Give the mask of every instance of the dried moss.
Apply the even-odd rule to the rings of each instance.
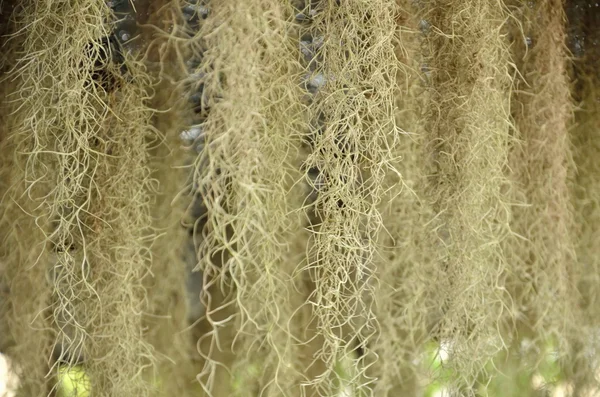
[[[577,274],[573,236],[573,215],[569,187],[569,173],[573,166],[568,128],[572,118],[572,108],[567,70],[568,65],[565,37],[565,17],[561,1],[538,1],[532,6],[523,4],[520,11],[524,35],[518,36],[515,45],[519,76],[513,101],[513,111],[516,124],[516,136],[520,143],[512,148],[510,168],[514,191],[516,195],[512,227],[514,235],[510,248],[512,252],[510,289],[517,306],[515,316],[520,336],[532,337],[539,345],[554,337],[561,342],[560,351],[564,354],[568,349],[566,336],[578,330],[571,328],[578,315],[577,295],[574,291]]]
[[[460,2],[436,1],[425,4],[424,15],[432,26],[428,35],[430,57],[429,66],[431,72],[428,133],[429,159],[431,165],[428,171],[431,197],[437,220],[431,224],[435,239],[431,239],[431,248],[437,251],[437,265],[445,276],[435,284],[438,302],[444,312],[434,332],[438,340],[447,342],[452,348],[451,365],[457,378],[454,383],[456,387],[470,387],[488,359],[505,346],[499,331],[509,297],[502,283],[503,273],[507,266],[501,243],[509,231],[508,220],[510,212],[503,191],[508,182],[503,173],[507,158],[511,124],[509,117],[509,95],[512,85],[512,79],[509,73],[509,48],[502,34],[503,25],[509,16],[507,8],[500,2],[464,1]]]
[[[574,393],[584,393],[598,388],[598,361],[596,357],[599,345],[597,312],[599,295],[598,284],[599,269],[597,241],[598,231],[597,219],[599,207],[596,193],[599,181],[597,154],[599,149],[597,140],[599,107],[597,88],[598,84],[598,63],[599,59],[597,25],[600,19],[600,11],[597,7],[590,9],[589,4],[571,0],[568,5],[570,27],[569,38],[571,53],[575,56],[572,72],[571,92],[576,101],[575,120],[570,137],[576,171],[572,173],[570,183],[575,225],[574,244],[577,257],[577,266],[571,277],[578,281],[577,290],[580,295],[579,308],[582,314],[570,339],[572,346],[566,361],[566,372],[574,384]]]
[[[190,117],[186,101],[173,101],[174,97],[183,96],[183,89],[176,83],[184,77],[177,64],[168,60],[176,55],[179,48],[176,40],[185,36],[179,31],[169,33],[165,31],[170,20],[178,20],[178,2],[165,1],[148,4],[146,23],[140,30],[140,41],[148,43],[144,61],[149,67],[149,72],[153,77],[151,106],[155,111],[152,123],[160,134],[160,140],[149,151],[153,182],[151,214],[156,237],[152,244],[152,261],[150,272],[144,280],[144,286],[148,293],[148,315],[144,319],[144,337],[152,344],[157,361],[156,367],[149,371],[149,377],[157,387],[152,394],[158,396],[172,395],[185,396],[197,395],[201,390],[195,378],[199,369],[199,356],[196,352],[191,324],[198,319],[197,304],[190,304],[191,300],[199,302],[199,295],[190,297],[186,287],[190,279],[189,268],[196,266],[195,252],[191,252],[189,230],[184,227],[185,209],[191,200],[181,189],[189,179],[190,169],[189,165],[190,155],[182,143],[179,134]]]
[[[378,355],[368,373],[377,380],[373,388],[373,396],[420,395],[422,390],[423,376],[420,359],[437,311],[431,287],[439,273],[435,267],[427,237],[427,224],[433,215],[425,194],[426,177],[423,171],[425,165],[425,107],[428,96],[424,89],[425,75],[419,70],[424,60],[423,54],[424,37],[419,28],[420,9],[408,2],[399,2],[400,10],[397,20],[396,54],[402,65],[397,74],[395,98],[397,109],[394,118],[405,134],[393,150],[394,166],[398,173],[388,173],[385,184],[391,187],[381,204],[384,229],[380,233],[381,256],[377,262],[378,287],[376,291],[376,314],[379,321],[378,337],[373,348]]]
[[[363,360],[370,360],[374,353],[369,349],[378,327],[373,308],[376,284],[374,260],[377,254],[377,238],[383,224],[378,206],[384,193],[384,180],[387,172],[392,172],[392,150],[401,138],[394,121],[394,82],[398,65],[394,50],[395,21],[397,10],[395,1],[378,1],[367,4],[360,1],[335,2],[326,0],[313,7],[313,29],[324,37],[317,56],[322,59],[312,76],[320,76],[319,89],[308,109],[311,120],[322,120],[323,124],[317,131],[313,131],[312,152],[307,160],[307,167],[319,169],[319,183],[314,185],[318,192],[314,205],[318,221],[313,230],[308,267],[316,289],[310,298],[322,343],[317,357],[325,363],[325,371],[316,378],[310,380],[320,395],[331,395],[344,380],[334,371],[336,363],[349,361],[352,368],[350,386],[352,393],[368,393],[373,379],[361,379],[366,375]],[[355,358],[354,351],[356,342],[361,346],[363,357]]]
[[[294,384],[298,386],[295,348],[289,335],[288,324],[295,308],[290,303],[295,294],[292,274],[296,265],[288,239],[300,229],[299,216],[292,212],[294,199],[287,193],[293,183],[295,139],[300,90],[295,81],[298,70],[287,21],[293,15],[291,10],[274,1],[242,4],[234,1],[208,2],[210,12],[191,42],[192,50],[201,57],[199,67],[189,72],[202,76],[196,85],[202,84],[200,115],[205,146],[194,163],[194,190],[201,194],[207,217],[197,220],[195,239],[199,245],[198,268],[205,275],[201,302],[206,308],[206,324],[209,330],[199,343],[200,353],[205,359],[205,367],[198,377],[207,393],[225,392],[226,386],[215,383],[222,364],[214,350],[221,349],[237,355],[230,371],[246,378],[243,394],[255,389],[270,395],[287,395]],[[262,373],[271,375],[261,380],[247,371],[259,356]],[[218,319],[219,312],[232,314],[230,318]]]
[[[39,310],[28,310],[27,316],[39,316],[43,308],[45,327],[35,330],[24,325],[13,329],[27,328],[29,340],[17,344],[21,347],[47,339],[54,348],[55,356],[51,358],[46,349],[37,349],[38,358],[55,368],[58,364],[70,366],[83,359],[92,380],[95,395],[144,395],[148,387],[139,376],[140,369],[152,362],[149,348],[141,337],[141,315],[145,300],[145,291],[140,284],[149,260],[146,238],[149,231],[149,200],[146,140],[150,134],[149,113],[145,106],[147,81],[141,66],[129,61],[126,69],[120,64],[119,53],[108,38],[109,33],[107,25],[109,10],[104,1],[92,2],[50,3],[24,2],[18,16],[20,26],[27,26],[19,34],[16,60],[10,76],[19,83],[10,97],[15,109],[11,138],[15,144],[17,177],[22,186],[15,189],[5,200],[35,211],[23,215],[37,225],[27,228],[30,247],[41,247],[38,258],[22,259],[17,267],[31,286],[20,293],[41,288]],[[43,395],[49,390],[23,391],[29,395]]]
[[[7,349],[27,376],[20,395],[44,396],[54,389],[56,366],[84,365],[91,378],[94,396],[192,395],[254,396],[419,395],[427,372],[420,353],[431,344],[450,346],[450,358],[435,375],[455,395],[484,394],[485,385],[510,365],[532,375],[542,364],[542,353],[524,357],[519,349],[525,337],[544,347],[549,339],[557,343],[564,375],[579,394],[593,386],[597,363],[588,353],[597,347],[598,310],[597,221],[597,98],[596,13],[583,11],[581,0],[569,2],[570,25],[560,0],[489,2],[479,0],[275,1],[136,2],[143,33],[119,51],[110,10],[104,1],[19,2],[10,25],[17,34],[3,39],[0,129],[0,189],[2,193],[0,288],[9,295],[0,305],[2,347]],[[576,58],[569,81],[569,42]],[[119,0],[112,5],[133,10],[132,4]],[[118,26],[134,26],[129,18]]]

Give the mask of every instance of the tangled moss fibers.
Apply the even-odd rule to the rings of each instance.
[[[47,281],[47,269],[45,265],[48,256],[44,249],[44,235],[36,223],[36,219],[32,214],[38,214],[35,203],[29,200],[18,156],[15,156],[15,142],[6,134],[14,129],[14,119],[8,116],[14,109],[4,101],[0,107],[3,137],[0,146],[2,165],[0,169],[0,179],[2,186],[1,240],[0,255],[0,284],[2,288],[2,326],[0,339],[2,351],[11,357],[20,378],[19,396],[45,396],[53,385],[47,376],[49,371],[48,359],[52,352],[52,333],[47,331],[52,325],[52,314],[47,308],[53,290]],[[2,90],[12,87],[3,80]],[[15,202],[12,197],[21,197],[20,203]],[[34,189],[34,194],[40,194],[40,189]]]
[[[579,286],[577,290],[581,295],[582,321],[577,323],[578,327],[576,334],[570,337],[575,341],[570,359],[573,373],[578,391],[590,385],[597,387],[599,381],[595,375],[598,370],[598,361],[589,353],[598,351],[599,344],[598,333],[598,302],[600,298],[597,289],[599,274],[599,267],[597,249],[598,225],[596,221],[599,211],[596,191],[599,187],[598,166],[597,156],[600,151],[597,136],[600,126],[598,117],[600,110],[595,92],[597,84],[591,82],[586,84],[591,91],[586,94],[576,114],[576,125],[573,130],[574,160],[577,166],[576,180],[573,191],[575,214],[575,221],[577,225],[577,239],[576,250],[579,269]]]
[[[180,163],[181,151],[177,150],[178,136],[172,128],[157,122],[158,129],[168,133],[164,144],[153,153],[154,173],[153,177],[157,181],[158,189],[152,208],[153,224],[157,231],[157,238],[152,244],[152,263],[149,274],[145,281],[145,287],[148,293],[148,308],[149,314],[145,320],[145,336],[154,348],[157,359],[157,365],[152,377],[160,380],[161,388],[156,395],[169,395],[186,396],[198,391],[192,387],[196,382],[195,377],[198,364],[195,365],[195,346],[190,328],[190,310],[189,299],[186,293],[186,285],[188,274],[185,261],[190,248],[186,246],[187,230],[181,227],[184,206],[174,201],[185,181],[185,171]],[[166,118],[174,117],[171,113]],[[199,301],[199,296],[194,297]]]
[[[515,149],[511,163],[511,169],[516,175],[515,188],[523,190],[524,206],[515,207],[513,230],[524,238],[515,239],[514,249],[520,249],[513,263],[513,271],[519,279],[513,297],[519,304],[518,320],[522,323],[521,328],[530,328],[532,333],[542,341],[572,332],[568,327],[575,322],[577,314],[577,294],[573,293],[576,278],[575,253],[572,237],[573,229],[573,212],[571,207],[568,177],[572,162],[568,128],[572,114],[565,42],[565,17],[561,1],[537,1],[533,10],[524,13],[527,18],[525,25],[531,45],[527,50],[520,72],[523,81],[519,83],[514,107],[518,138],[521,142]]]
[[[398,125],[406,134],[393,149],[394,167],[399,173],[388,173],[385,184],[391,187],[380,204],[383,221],[383,229],[380,233],[381,254],[377,261],[378,288],[375,293],[375,312],[379,322],[378,336],[372,347],[378,358],[368,370],[370,376],[377,379],[373,387],[373,396],[421,395],[422,377],[419,360],[428,337],[432,314],[436,311],[437,302],[431,300],[431,280],[435,279],[437,273],[427,245],[426,226],[432,215],[424,191],[426,181],[424,173],[424,106],[427,102],[427,96],[423,86],[424,75],[418,70],[424,60],[421,51],[424,39],[418,27],[420,10],[408,2],[401,2],[397,22],[396,54],[402,65],[397,72],[395,99],[397,109],[394,116]]]
[[[144,319],[144,337],[153,347],[157,365],[147,374],[156,387],[150,395],[157,396],[175,395],[184,397],[198,394],[201,390],[196,380],[196,374],[200,370],[190,322],[197,321],[186,290],[189,274],[189,260],[192,255],[195,264],[196,254],[190,249],[188,230],[182,226],[186,208],[190,200],[181,190],[188,180],[190,155],[179,139],[179,133],[189,116],[185,101],[173,101],[174,97],[183,96],[182,88],[177,83],[183,77],[177,63],[169,62],[179,48],[178,43],[184,36],[176,30],[169,33],[165,31],[169,22],[177,19],[178,3],[166,1],[149,4],[147,10],[147,19],[140,32],[141,40],[148,43],[144,61],[149,65],[149,74],[153,76],[151,107],[155,110],[152,123],[161,138],[156,145],[149,149],[150,165],[152,172],[153,186],[151,211],[152,225],[155,230],[155,238],[151,245],[152,257],[150,272],[144,280],[144,286],[148,295],[148,314]],[[193,300],[199,300],[199,296],[195,296]]]
[[[7,264],[2,260],[0,260],[0,351],[5,352],[11,342],[9,335],[10,331],[8,326],[9,300],[10,296],[8,284],[9,280],[5,277],[7,270]],[[5,82],[6,74],[8,50],[0,54],[0,145],[7,146],[6,142],[10,129],[8,126],[9,122],[7,116],[9,107],[6,101],[6,96],[10,90],[9,85]],[[4,149],[2,153],[5,154],[5,159],[0,166],[0,172],[2,176],[0,180],[0,195],[5,194],[10,183],[9,169],[11,168],[9,159],[11,159],[10,151]],[[5,37],[10,31],[10,27],[8,11],[3,4],[0,7],[0,35],[0,46],[4,45]],[[1,256],[3,259],[7,254],[3,252]],[[5,249],[3,244],[0,249]]]
[[[49,256],[46,251],[45,234],[49,216],[41,211],[35,197],[45,196],[49,190],[47,185],[29,186],[26,172],[27,156],[20,148],[22,137],[15,133],[22,122],[15,114],[21,104],[15,100],[15,93],[23,82],[18,79],[13,79],[12,70],[19,55],[19,47],[24,41],[23,36],[6,37],[2,38],[3,49],[2,64],[2,78],[0,82],[2,125],[1,151],[2,155],[2,165],[0,169],[2,188],[2,239],[1,253],[2,261],[2,284],[7,295],[4,304],[3,321],[7,324],[2,337],[6,352],[10,355],[21,378],[19,396],[46,396],[54,384],[48,376],[50,367],[48,363],[53,347],[52,312],[49,303],[52,293],[52,287],[48,282],[48,269],[46,265]],[[2,20],[9,25],[3,25],[3,33],[12,34],[24,25],[18,17],[27,5],[23,3],[9,12],[4,7]],[[8,26],[13,29],[5,31]]]
[[[242,375],[246,384],[241,393],[246,395],[254,390],[270,395],[288,395],[297,375],[298,370],[288,324],[294,309],[289,303],[295,293],[292,274],[296,266],[287,238],[300,227],[298,215],[294,214],[288,192],[292,184],[294,145],[299,107],[299,89],[294,79],[298,74],[296,56],[290,39],[288,19],[292,14],[291,10],[274,1],[241,3],[236,1],[209,2],[210,13],[193,39],[201,59],[199,68],[190,72],[202,76],[199,81],[203,87],[200,113],[204,147],[195,162],[194,182],[206,208],[206,217],[197,221],[195,238],[199,246],[199,268],[204,276],[202,302],[206,308],[206,320],[210,330],[199,343],[200,353],[205,359],[205,367],[198,377],[207,393],[224,392],[224,385],[215,383],[221,369],[216,350],[224,349],[237,356],[231,371]],[[260,374],[271,374],[261,380],[248,371],[260,356]],[[221,320],[217,317],[232,310],[235,314]],[[225,379],[220,383],[231,384],[231,379]]]
[[[146,306],[146,292],[141,281],[148,271],[151,255],[148,248],[148,238],[152,236],[150,211],[152,186],[148,164],[148,146],[153,133],[149,126],[151,114],[145,105],[146,97],[145,88],[150,84],[140,66],[132,61],[127,63],[135,83],[125,84],[119,92],[122,96],[117,103],[111,105],[112,114],[96,137],[102,142],[99,151],[105,156],[98,159],[96,185],[101,186],[90,206],[90,216],[85,220],[92,232],[85,248],[89,252],[93,286],[101,302],[100,317],[91,322],[91,330],[102,338],[91,346],[90,353],[91,359],[86,360],[95,394],[103,395],[146,395],[148,386],[140,376],[141,369],[152,365],[154,360],[150,346],[142,337],[142,314]]]
[[[443,312],[435,331],[436,337],[452,346],[452,359],[450,364],[456,374],[455,385],[471,386],[489,358],[504,346],[499,330],[508,297],[502,283],[506,262],[500,246],[508,231],[509,208],[503,196],[503,187],[509,183],[503,173],[507,158],[510,126],[509,97],[512,81],[509,71],[509,50],[502,33],[503,24],[509,16],[507,9],[501,2],[472,1],[435,1],[425,4],[423,14],[431,25],[427,39],[430,44],[430,114],[427,128],[431,163],[429,174],[430,194],[437,220],[431,224],[436,238],[431,241],[431,247],[438,252],[436,262],[444,277],[437,284],[437,298]]]
[[[95,396],[145,395],[147,387],[140,377],[140,369],[151,364],[150,349],[141,337],[141,318],[145,297],[141,282],[149,261],[146,238],[150,222],[146,140],[149,134],[149,113],[145,106],[147,81],[139,65],[128,62],[128,76],[122,76],[124,68],[115,63],[116,49],[111,47],[105,22],[110,14],[104,1],[92,2],[24,2],[18,16],[20,25],[27,28],[19,31],[16,61],[10,75],[20,84],[10,96],[16,110],[12,115],[14,128],[11,132],[17,155],[14,168],[22,173],[16,176],[23,184],[21,195],[16,188],[4,201],[36,211],[27,214],[36,225],[27,229],[29,247],[42,247],[46,252],[39,253],[39,258],[22,258],[16,267],[32,285],[20,293],[37,290],[46,284],[49,292],[36,295],[46,314],[46,325],[35,330],[23,324],[14,328],[13,332],[29,331],[29,340],[17,344],[24,347],[48,339],[56,354],[51,358],[45,349],[38,349],[39,360],[70,366],[82,360],[92,380]],[[23,391],[29,395],[44,395],[51,390]],[[40,317],[40,309],[28,311]]]
[[[324,40],[319,52],[322,62],[315,70],[325,82],[309,106],[309,115],[313,120],[323,119],[323,126],[314,135],[313,150],[307,161],[308,167],[317,168],[321,175],[314,207],[319,221],[313,231],[308,268],[314,281],[315,290],[310,299],[317,322],[317,330],[323,341],[318,356],[326,365],[326,371],[310,381],[321,395],[330,395],[343,380],[334,370],[336,362],[350,361],[353,372],[350,387],[353,393],[368,393],[373,379],[358,380],[366,374],[362,361],[374,355],[369,346],[377,327],[373,306],[374,302],[376,241],[382,222],[378,206],[384,193],[385,172],[391,171],[392,150],[400,138],[394,119],[394,84],[398,63],[394,51],[395,21],[397,10],[395,1],[382,0],[367,3],[360,1],[322,2],[313,8],[313,29],[323,35]],[[363,357],[357,359],[353,353],[357,340],[362,349]]]
[[[600,60],[600,50],[597,44],[599,36],[597,25],[600,20],[600,11],[596,8],[590,10],[587,3],[576,1],[569,1],[567,9],[569,13],[571,52],[576,56],[572,72],[573,81],[572,94],[576,101],[575,123],[571,131],[571,140],[576,171],[570,182],[575,218],[576,231],[574,244],[578,263],[577,274],[579,282],[577,291],[581,294],[582,321],[578,323],[577,333],[570,338],[573,343],[568,370],[574,382],[574,393],[583,393],[588,389],[597,390],[600,380],[598,376],[598,361],[595,355],[599,347],[598,329],[599,277],[599,262],[597,238],[600,230],[598,224],[599,205],[597,193],[600,181],[598,154],[600,150],[598,138],[600,115],[599,97],[597,88],[600,81],[597,64]]]
[[[107,49],[111,46],[110,11],[104,1],[27,1],[15,8],[15,35],[6,40],[1,66],[11,71],[1,83],[2,109],[0,131],[2,214],[0,219],[2,288],[10,294],[0,310],[11,334],[1,341],[26,376],[20,395],[42,396],[52,392],[56,367],[84,366],[91,379],[94,396],[194,395],[251,396],[420,395],[423,374],[419,351],[432,342],[450,347],[450,366],[433,375],[447,378],[452,395],[476,395],[505,362],[515,359],[525,335],[540,344],[549,338],[558,341],[563,370],[580,393],[594,383],[595,361],[586,356],[597,328],[596,201],[596,70],[594,12],[574,24],[585,39],[569,83],[563,3],[558,0],[491,2],[477,0],[414,2],[396,0],[281,2],[275,0],[137,3],[148,33],[142,65]],[[187,276],[184,255],[203,277],[196,303],[188,297],[184,285],[200,280]],[[181,132],[197,135],[189,149],[177,148]],[[580,103],[571,135],[572,92]],[[152,389],[145,373],[161,378],[162,390]],[[522,370],[533,372],[535,361]]]

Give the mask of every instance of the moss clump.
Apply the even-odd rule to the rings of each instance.
[[[196,395],[279,396],[385,396],[426,394],[428,376],[455,396],[495,393],[488,383],[512,394],[506,379],[532,395],[538,392],[527,385],[538,371],[550,370],[579,395],[595,385],[598,316],[596,116],[597,104],[596,7],[581,0],[490,1],[476,0],[293,0],[103,1],[0,1],[0,131],[0,196],[0,346],[13,356],[24,378],[20,395],[43,396],[57,391],[58,372],[84,367],[94,396]],[[448,347],[448,361],[431,371],[424,367],[421,352],[431,344]],[[542,347],[549,339],[557,343],[558,362],[545,367]],[[525,338],[541,349],[521,355],[520,346]],[[570,55],[564,44],[568,41],[576,58],[569,78]],[[496,376],[510,366],[524,375]]]
[[[37,289],[38,310],[28,310],[29,315],[44,319],[45,326],[34,329],[24,324],[14,328],[13,333],[26,328],[29,340],[17,344],[21,347],[47,340],[54,353],[51,358],[47,348],[36,349],[39,359],[55,368],[59,362],[68,368],[82,361],[92,380],[95,396],[144,395],[148,387],[139,376],[140,369],[152,362],[149,346],[141,339],[141,315],[144,306],[145,294],[141,281],[149,262],[146,240],[150,230],[147,154],[150,114],[145,105],[148,82],[141,65],[124,59],[117,45],[110,39],[109,10],[104,1],[76,2],[23,2],[14,17],[27,29],[20,30],[13,43],[15,56],[10,75],[17,85],[9,96],[15,110],[12,116],[10,138],[14,143],[16,184],[4,201],[33,211],[24,214],[31,224],[27,230],[30,247],[34,247],[35,257],[23,258],[15,266],[32,285],[20,293]],[[29,395],[43,395],[55,387],[50,383],[46,391],[23,389]],[[22,296],[24,303],[33,301]]]
[[[243,374],[245,387],[241,394],[260,392],[271,395],[287,395],[300,384],[295,349],[289,328],[297,294],[292,276],[298,260],[290,238],[301,230],[297,198],[290,194],[293,190],[298,134],[300,89],[295,78],[299,73],[288,20],[293,14],[291,8],[276,1],[256,2],[218,1],[207,3],[209,12],[199,25],[199,31],[186,42],[199,64],[189,70],[192,89],[199,99],[195,106],[198,118],[193,121],[202,132],[203,145],[194,163],[192,192],[200,197],[204,214],[195,221],[194,238],[198,248],[198,267],[204,278],[201,301],[206,309],[204,325],[206,332],[197,346],[206,363],[198,378],[208,393],[231,393],[231,379],[221,365],[231,366],[233,374]],[[263,369],[261,374],[245,371],[250,365],[260,365]],[[231,359],[234,353],[235,363],[224,361]],[[253,361],[261,356],[260,364]]]
[[[517,279],[510,283],[512,294],[519,308],[517,313],[519,331],[529,333],[540,342],[576,331],[570,328],[578,314],[576,296],[572,292],[576,282],[575,255],[573,240],[573,214],[569,188],[569,173],[573,166],[569,130],[572,114],[565,42],[565,18],[561,1],[537,1],[532,9],[523,4],[522,16],[524,34],[517,37],[515,45],[517,65],[521,76],[517,82],[513,104],[517,138],[520,142],[512,148],[510,168],[512,172],[514,190],[520,194],[521,205],[515,206],[512,227],[515,234],[511,247],[514,252],[511,273]],[[561,338],[566,344],[567,339]]]
[[[501,33],[504,21],[509,17],[508,9],[500,2],[469,1],[437,1],[425,3],[423,13],[430,25],[427,40],[429,44],[430,95],[428,132],[429,190],[436,216],[432,224],[431,248],[437,251],[436,262],[443,278],[436,281],[437,299],[443,313],[434,331],[436,338],[453,346],[451,365],[457,378],[451,388],[469,388],[490,357],[504,346],[499,331],[509,298],[503,286],[503,274],[507,266],[501,243],[509,231],[508,221],[510,212],[504,192],[508,182],[504,174],[510,140],[509,95],[512,84],[509,68],[510,56],[508,45]]]

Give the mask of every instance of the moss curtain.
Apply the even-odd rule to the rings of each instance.
[[[443,385],[451,396],[491,395],[501,381],[500,395],[536,396],[535,379],[545,364],[544,351],[551,344],[560,380],[574,397],[597,392],[600,339],[600,104],[598,93],[600,5],[582,0],[187,0],[0,0],[0,350],[10,357],[21,380],[17,396],[65,396],[65,370],[85,375],[76,396],[421,396],[433,381]],[[434,367],[426,354],[434,346],[445,355],[442,366]]]

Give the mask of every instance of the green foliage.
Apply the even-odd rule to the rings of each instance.
[[[57,397],[91,397],[91,382],[85,370],[82,366],[74,366],[70,367],[66,366],[60,366],[58,369]]]

